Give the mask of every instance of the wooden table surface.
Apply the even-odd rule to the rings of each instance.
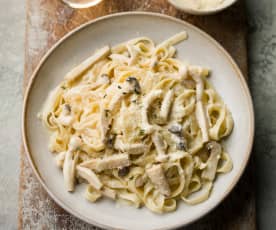
[[[212,16],[198,17],[200,16],[190,16],[179,11],[167,3],[167,0],[106,0],[97,6],[93,8],[82,10],[74,10],[65,5],[59,0],[26,0],[27,9],[25,55],[25,65],[24,90],[32,73],[41,58],[49,48],[63,36],[70,31],[80,25],[92,19],[108,14],[125,11],[152,11],[170,15],[187,21],[199,27],[211,35],[224,46],[236,61],[243,73],[247,78],[247,64],[246,37],[247,33],[246,18],[243,1],[241,1],[222,13]],[[48,195],[39,183],[31,169],[24,150],[22,146],[21,157],[21,165],[19,199],[19,208],[18,223],[19,229],[97,229],[97,228],[87,224],[69,214],[57,205]],[[253,176],[254,166],[251,160],[244,174],[236,187],[220,206],[205,217],[184,229],[200,230],[202,229],[211,230],[256,230],[255,189]]]

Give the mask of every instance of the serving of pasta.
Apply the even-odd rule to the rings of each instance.
[[[195,205],[208,199],[211,193],[215,179],[220,174],[229,172],[232,168],[232,160],[221,144],[221,140],[230,135],[234,125],[231,113],[213,87],[208,81],[209,72],[207,68],[188,64],[176,58],[176,49],[174,45],[188,38],[187,32],[183,31],[157,45],[149,38],[145,37],[136,38],[112,47],[107,46],[98,50],[90,57],[66,74],[63,81],[50,93],[39,116],[45,126],[50,132],[49,150],[53,153],[57,165],[62,169],[66,190],[73,192],[77,183],[87,183],[87,188],[84,196],[91,202],[95,202],[104,197],[138,207],[145,206],[152,211],[158,213],[164,213],[176,210],[178,201],[181,200],[189,205]]]

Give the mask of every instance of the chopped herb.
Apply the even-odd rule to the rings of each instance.
[[[137,102],[137,100],[132,100],[131,102],[136,104]]]
[[[107,144],[106,142],[108,148],[112,148],[114,143],[114,138],[113,137],[109,137],[107,140]]]
[[[107,94],[106,94],[102,97],[105,98],[106,98]]]
[[[184,150],[185,152],[186,148],[186,144],[182,141],[180,141],[177,145],[177,149],[182,150]]]
[[[69,104],[65,104],[64,107],[70,114],[71,111],[71,106]]]
[[[118,87],[119,89],[123,89],[122,88],[119,84]]]
[[[125,95],[128,93],[126,92],[121,93],[124,95]]]
[[[81,151],[81,147],[77,147],[76,150],[77,151]]]
[[[139,134],[140,136],[144,136],[145,134],[145,130],[144,129],[140,129]]]
[[[110,110],[105,110],[105,117],[108,117],[109,115]]]
[[[61,87],[64,91],[66,88],[65,86],[61,86]]]

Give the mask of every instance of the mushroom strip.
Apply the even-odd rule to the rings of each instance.
[[[73,136],[70,140],[69,147],[68,151],[66,153],[64,162],[63,167],[63,172],[65,184],[68,191],[74,191],[75,181],[75,170],[76,164],[78,160],[78,154],[77,154],[74,156],[73,152],[76,151],[77,148],[81,146],[81,140],[79,137]]]
[[[207,120],[202,101],[203,91],[204,87],[204,83],[202,79],[202,75],[205,74],[206,71],[200,67],[193,66],[189,68],[189,72],[191,76],[196,83],[196,96],[197,100],[196,104],[196,108],[195,115],[196,113],[196,118],[200,127],[202,134],[202,138],[204,143],[208,141],[209,140],[208,129],[208,125]]]
[[[174,94],[173,90],[169,90],[165,96],[162,103],[160,111],[160,117],[162,122],[166,122],[167,121],[171,106],[172,102],[173,102]]]
[[[215,177],[218,163],[219,159],[220,159],[222,150],[221,145],[214,141],[212,141],[207,144],[207,150],[211,152],[209,158],[206,163],[208,164],[202,173],[202,178],[207,179],[205,180],[213,181]]]
[[[133,88],[135,93],[137,94],[141,94],[141,88],[138,80],[134,77],[130,77],[126,80],[131,86],[132,84],[132,88]]]
[[[91,170],[87,168],[81,166],[77,166],[77,169],[78,175],[88,181],[89,184],[93,187],[98,190],[102,188],[102,186],[103,186],[101,182],[95,173]]]
[[[109,128],[109,124],[110,120],[108,115],[109,111],[104,109],[102,105],[101,110],[101,118],[100,122],[101,121],[100,125],[101,131],[101,139],[103,143],[104,145],[106,141],[106,136],[108,132]]]
[[[169,129],[167,130],[173,134],[173,138],[174,138],[177,144],[177,149],[180,150],[186,151],[187,147],[187,141],[184,137],[182,133],[182,126],[179,124],[175,124],[171,125]]]
[[[149,124],[148,117],[148,110],[150,106],[154,101],[162,96],[162,90],[155,90],[151,92],[144,98],[143,103],[143,105],[141,113],[142,119],[142,129],[145,130],[146,133],[151,133],[153,130],[153,126]]]

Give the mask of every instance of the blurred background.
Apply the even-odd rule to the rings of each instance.
[[[256,169],[255,173],[256,179],[257,203],[257,220],[259,229],[269,230],[275,228],[276,222],[276,147],[276,107],[275,103],[276,93],[276,0],[247,0],[246,2],[249,28],[248,33],[248,42],[250,86],[254,102],[256,118],[256,131],[254,148],[253,152],[255,160]],[[18,186],[20,165],[19,165],[21,142],[21,137],[20,128],[21,124],[22,94],[22,83],[24,71],[24,44],[25,22],[25,8],[23,0],[0,0],[1,4],[0,11],[0,128],[0,229],[17,229]]]

